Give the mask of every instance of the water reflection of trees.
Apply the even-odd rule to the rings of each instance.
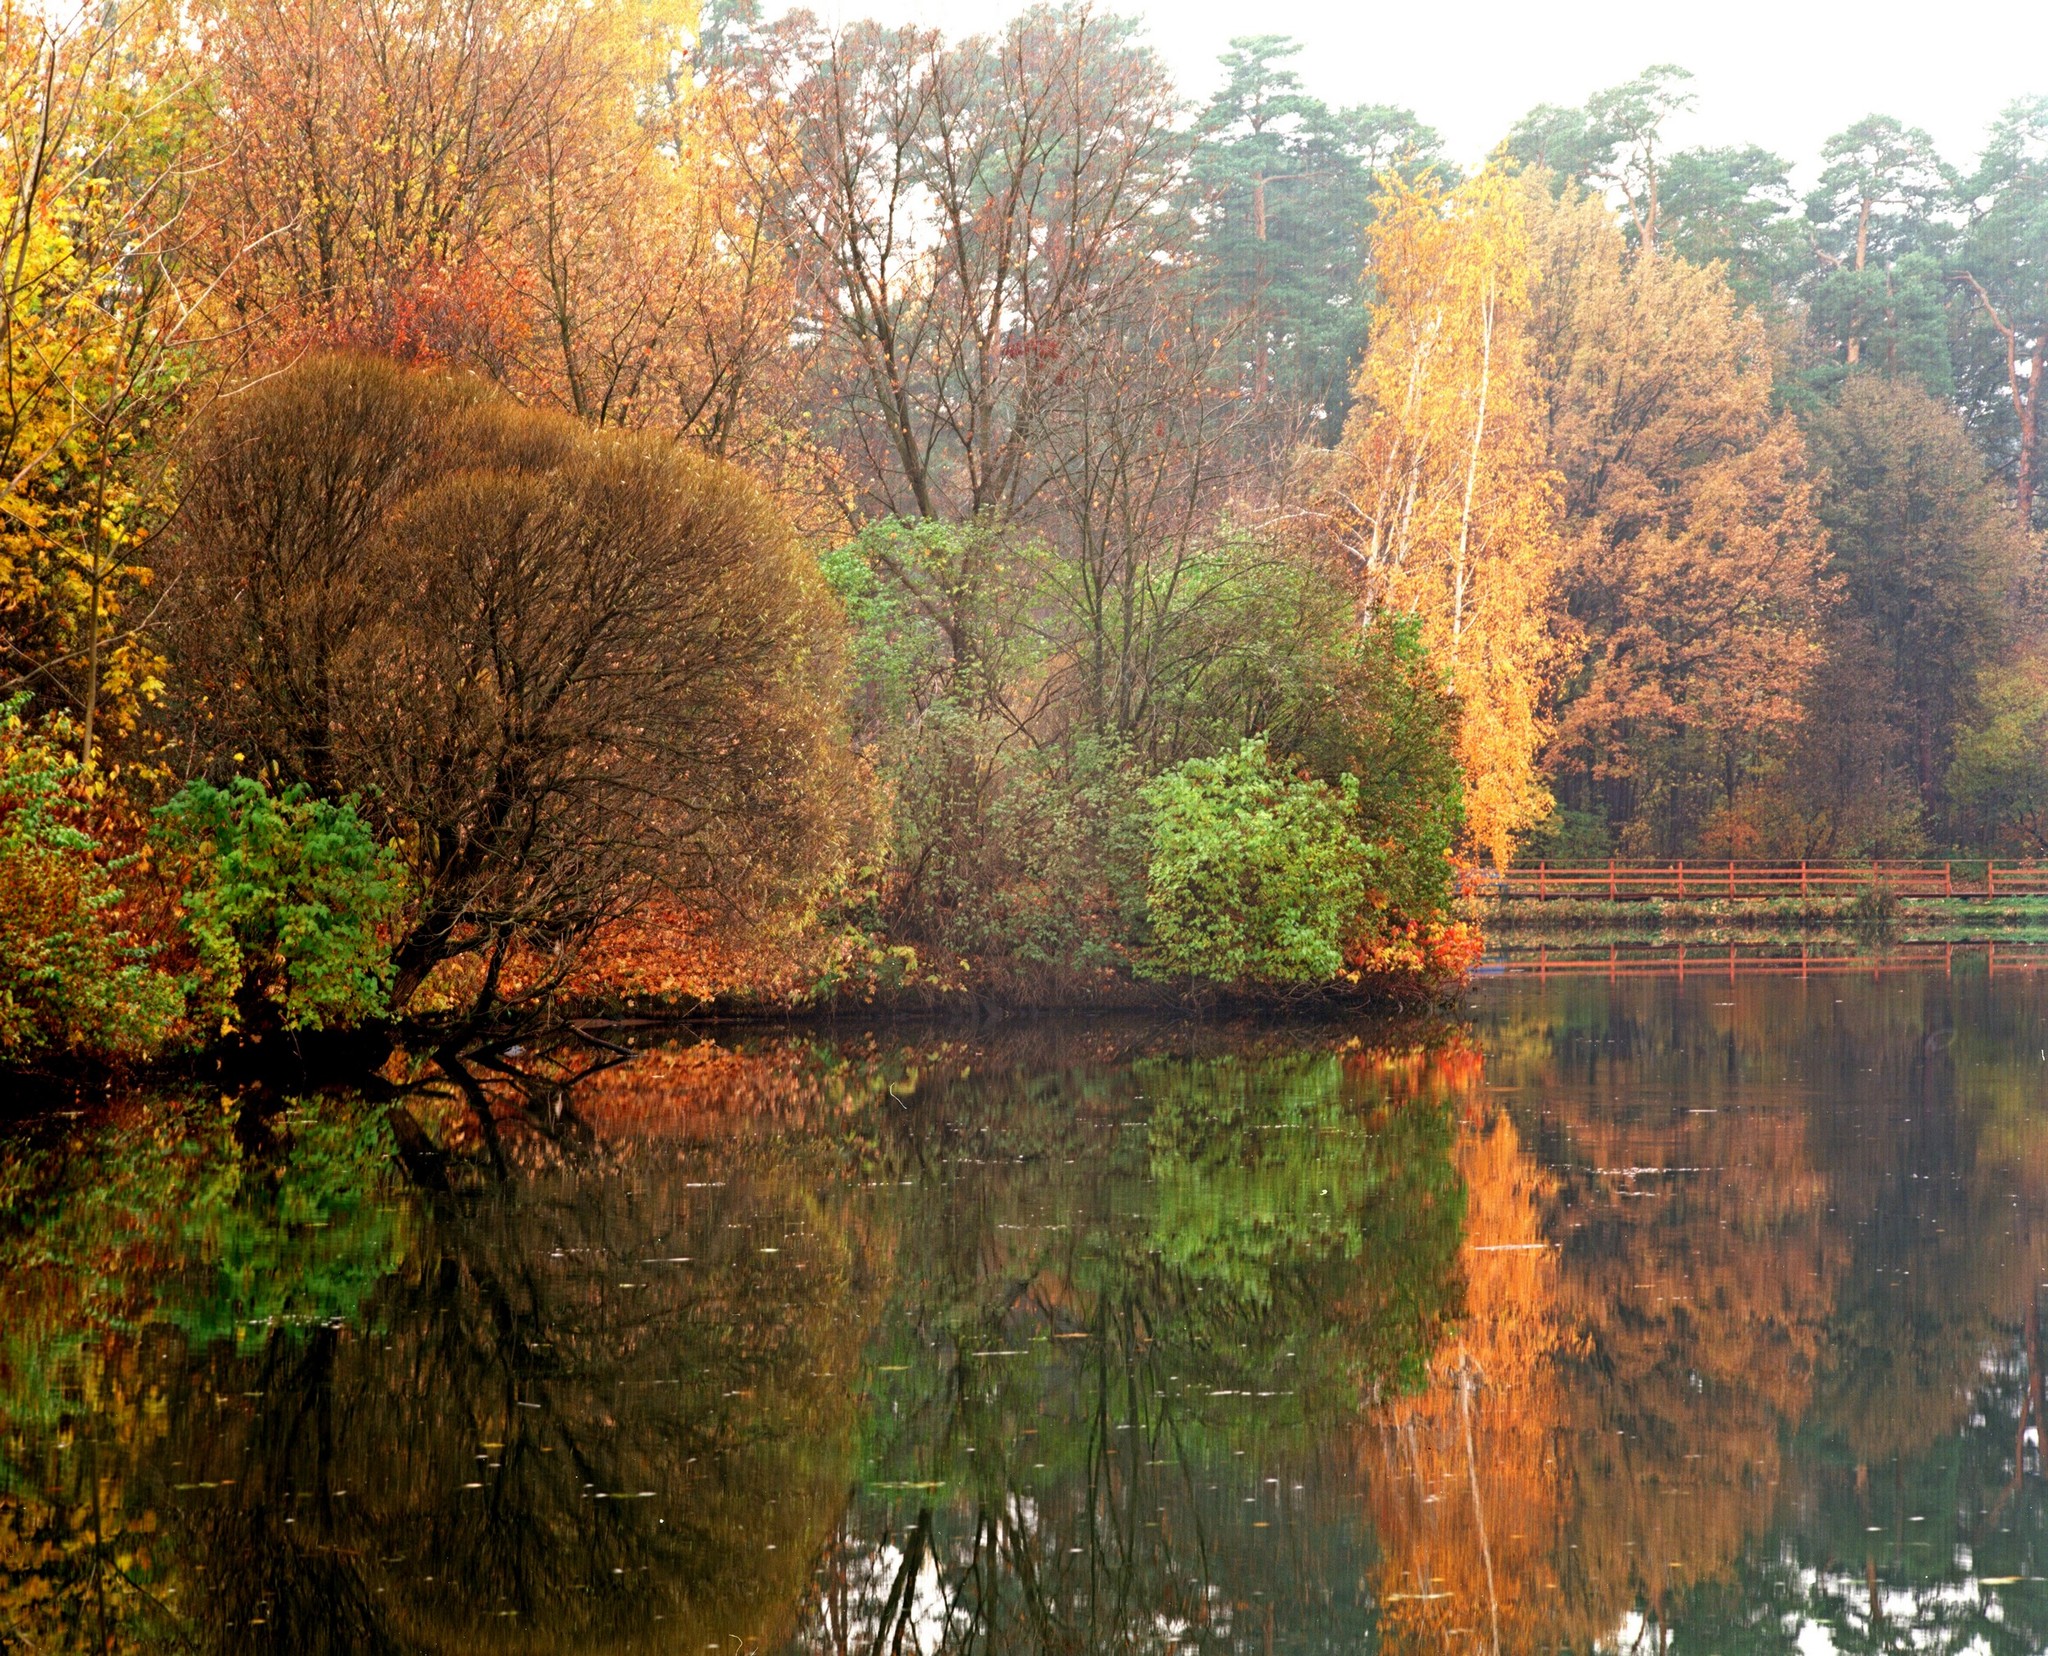
[[[804,1588],[809,1558],[842,1499],[855,1432],[849,1385],[873,1307],[879,1242],[848,1209],[821,1198],[803,1169],[761,1157],[717,1158],[698,1148],[649,1159],[592,1155],[558,1166],[559,1133],[521,1169],[526,1145],[508,1136],[512,1177],[463,1177],[427,1198],[388,1188],[385,1158],[360,1169],[408,1234],[379,1281],[348,1307],[307,1300],[302,1280],[323,1255],[320,1218],[258,1199],[239,1204],[239,1223],[266,1239],[277,1297],[320,1313],[244,1322],[238,1339],[212,1339],[120,1300],[55,1310],[45,1321],[81,1329],[83,1358],[46,1363],[61,1410],[55,1432],[38,1433],[10,1401],[8,1524],[19,1634],[62,1649],[97,1642],[110,1604],[129,1643],[243,1651],[608,1648],[630,1646],[660,1622],[673,1637],[774,1636]],[[220,1248],[179,1242],[175,1215],[210,1174],[199,1157],[192,1177],[150,1187],[146,1214],[174,1245],[119,1280],[121,1293],[223,1270]],[[76,1202],[56,1201],[56,1230],[111,1174],[86,1151],[70,1164]],[[247,1183],[292,1185],[299,1165],[288,1143],[267,1163],[238,1163]],[[109,1541],[109,1519],[150,1539],[142,1548]],[[191,1124],[154,1115],[152,1141]]]
[[[32,1647],[360,1650],[783,1646],[813,1651],[1583,1648],[1786,1649],[1787,1628],[1821,1627],[1837,1648],[2036,1649],[2048,1635],[2039,1450],[2038,1204],[2048,1185],[2031,987],[1891,979],[1882,985],[1771,986],[1561,985],[1504,998],[1483,1086],[1472,1047],[1435,1038],[1370,1051],[1328,1035],[1039,1029],[1008,1037],[674,1044],[594,1075],[525,1054],[467,1068],[391,1116],[358,1099],[225,1111],[215,1096],[155,1101],[8,1160],[0,1282],[0,1634]]]
[[[921,1209],[899,1241],[898,1349],[880,1354],[861,1497],[850,1506],[802,1625],[799,1645],[812,1650],[1144,1650],[1345,1648],[1369,1637],[1373,1607],[1364,1586],[1369,1549],[1349,1489],[1331,1478],[1319,1452],[1330,1424],[1419,1373],[1448,1311],[1460,1215],[1440,1073],[1449,1056],[1438,1048],[1401,1057],[1316,1051],[1263,1058],[1143,1060],[1107,1073],[928,1079],[900,1126],[899,1151],[943,1172],[947,1200]]]
[[[1817,985],[1807,1005],[1784,985],[1562,985],[1513,997],[1488,1040],[1514,1102],[1473,1097],[1457,1154],[1471,1214],[1465,1259],[1468,1318],[1435,1358],[1428,1390],[1379,1414],[1361,1446],[1380,1543],[1388,1641],[1395,1648],[1588,1648],[1600,1642],[1692,1649],[1791,1648],[1799,1626],[1818,1622],[1844,1651],[1917,1637],[1956,1650],[2001,1616],[2014,1626],[2025,1583],[1980,1589],[1965,1576],[2027,1576],[2024,1537],[2040,1520],[2037,1477],[2020,1478],[2019,1433],[2034,1419],[2027,1344],[2043,1253],[2028,1211],[2047,1190],[2042,1129],[2025,1107],[2039,1086],[2038,1054],[2024,1045],[2035,991],[1971,981]],[[2019,1648],[2008,1632],[1981,1649]]]
[[[232,1650],[586,1649],[828,1642],[927,1615],[935,1582],[998,1642],[1070,1649],[1101,1641],[1263,1641],[1310,1605],[1362,1629],[1365,1541],[1353,1504],[1327,1490],[1307,1422],[1414,1374],[1451,1304],[1459,1202],[1428,1053],[1369,1058],[1330,1039],[1216,1060],[1195,1041],[1093,1032],[1069,1041],[671,1047],[583,1082],[533,1055],[456,1067],[391,1115],[358,1099],[223,1112],[215,1098],[161,1099],[9,1170],[26,1204],[0,1246],[12,1338],[1,1380],[0,1629],[34,1646]]]

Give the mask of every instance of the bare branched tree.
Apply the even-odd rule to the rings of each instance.
[[[962,519],[1023,504],[1043,479],[1037,451],[1052,389],[1075,361],[1087,319],[1111,313],[1152,286],[1188,158],[1171,83],[1156,58],[1132,42],[1130,25],[1081,4],[1031,9],[998,36],[947,43],[936,31],[860,24],[826,40],[792,27],[761,60],[759,95],[786,98],[788,144],[745,151],[762,170],[758,185],[801,262],[814,326],[829,345],[827,425],[847,458],[863,512]]]

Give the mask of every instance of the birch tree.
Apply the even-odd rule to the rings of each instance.
[[[1431,179],[1412,186],[1391,179],[1382,192],[1372,233],[1373,339],[1354,387],[1358,407],[1326,474],[1326,504],[1335,537],[1355,573],[1363,615],[1390,612],[1417,617],[1424,642],[1464,706],[1458,743],[1467,789],[1467,832],[1473,845],[1505,864],[1519,835],[1545,816],[1551,803],[1535,765],[1546,731],[1546,700],[1565,657],[1550,626],[1550,595],[1560,552],[1556,528],[1558,486],[1545,455],[1541,398],[1531,363],[1529,329],[1533,274],[1526,227],[1512,184],[1492,169],[1449,193]]]

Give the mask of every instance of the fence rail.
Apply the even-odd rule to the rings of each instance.
[[[1514,866],[1501,875],[1488,871],[1471,877],[1476,894],[1504,900],[1690,900],[1852,896],[1878,885],[1906,898],[1998,898],[2048,894],[2048,860],[1951,859],[1931,860],[1758,862],[1723,860],[1564,862]]]

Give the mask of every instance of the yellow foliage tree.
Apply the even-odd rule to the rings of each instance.
[[[64,18],[17,0],[0,0],[0,326],[7,336],[0,357],[0,696],[26,690],[39,711],[68,715],[87,763],[108,735],[125,734],[154,685],[156,660],[141,639],[141,598],[149,580],[141,549],[169,506],[169,492],[151,431],[185,394],[204,297],[179,274],[175,242],[188,172],[185,143],[195,109],[175,17],[165,8],[113,5]]]
[[[1534,268],[1519,192],[1503,173],[1491,169],[1451,191],[1430,177],[1411,187],[1390,175],[1379,198],[1371,237],[1372,341],[1354,387],[1359,402],[1325,476],[1328,517],[1359,578],[1363,609],[1415,616],[1426,645],[1464,704],[1459,741],[1470,843],[1504,865],[1520,835],[1552,807],[1535,762],[1546,735],[1545,703],[1566,657],[1552,626],[1551,592],[1560,554],[1557,524],[1560,487],[1545,452],[1545,417],[1529,344]]]

